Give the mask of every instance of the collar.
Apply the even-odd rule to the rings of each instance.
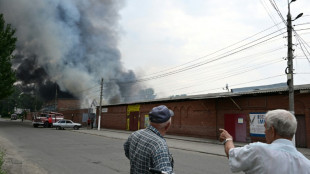
[[[277,139],[273,141],[272,144],[283,144],[291,146],[294,146],[292,141],[291,141],[287,139]]]
[[[163,137],[158,130],[154,127],[150,125],[146,128],[150,130],[160,137],[164,139]]]

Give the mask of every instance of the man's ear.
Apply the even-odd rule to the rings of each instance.
[[[271,129],[272,135],[275,140],[276,135],[277,135],[276,131],[272,125]]]
[[[169,122],[165,127],[166,132],[167,131],[171,125],[171,122]]]

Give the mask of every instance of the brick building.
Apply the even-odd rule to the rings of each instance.
[[[81,104],[80,101],[80,100],[72,98],[57,98],[57,100],[53,100],[45,103],[42,109],[42,110],[47,111],[54,111],[58,112],[66,110],[72,110],[79,109]]]
[[[288,109],[289,105],[288,91],[286,87],[278,87],[276,88],[251,90],[244,92],[230,92],[190,96],[184,96],[177,98],[169,98],[137,103],[132,103],[113,105],[108,105],[102,106],[101,123],[101,127],[105,128],[127,130],[135,130],[145,128],[148,124],[148,113],[154,106],[165,105],[174,111],[175,115],[172,119],[172,127],[169,129],[168,134],[180,135],[218,139],[219,134],[218,129],[223,127],[231,133],[236,141],[243,142],[264,141],[261,127],[263,122],[259,119],[269,110],[278,109]],[[300,85],[295,87],[295,114],[298,121],[298,127],[296,135],[296,146],[310,148],[310,85]]]

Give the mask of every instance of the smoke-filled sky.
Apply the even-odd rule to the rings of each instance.
[[[56,86],[62,91],[61,95],[69,97],[71,96],[91,100],[99,97],[100,79],[104,77],[104,102],[109,103],[115,103],[127,101],[140,95],[139,91],[149,87],[153,88],[157,97],[165,97],[184,94],[192,95],[227,91],[226,86],[230,89],[235,88],[286,82],[285,68],[287,67],[287,36],[285,23],[287,12],[287,0],[272,1],[266,0],[195,0],[191,1],[185,0],[131,0],[127,1],[117,0],[0,0],[0,12],[4,14],[6,22],[11,23],[17,30],[18,41],[14,66],[17,70],[17,75],[22,80],[23,88],[35,88],[46,98],[53,99]],[[310,49],[309,45],[310,35],[310,0],[298,0],[291,3],[292,19],[302,12],[303,16],[292,23],[298,35],[294,34],[294,62],[295,84],[310,84]]]
[[[134,72],[125,68],[121,61],[121,54],[118,48],[119,36],[119,11],[124,5],[123,0],[29,0],[0,0],[0,12],[4,14],[5,21],[11,24],[17,30],[16,35],[18,39],[14,62],[14,66],[17,70],[17,76],[21,81],[21,87],[31,89],[37,89],[43,98],[50,100],[55,98],[56,88],[58,88],[58,97],[73,97],[91,100],[97,98],[97,104],[100,92],[100,84],[101,78],[104,78],[104,94],[103,92],[104,103],[114,103],[130,101],[128,97],[142,89],[140,84],[134,86],[130,83],[124,85],[124,82],[135,80],[135,76]]]

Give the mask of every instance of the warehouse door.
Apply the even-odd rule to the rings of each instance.
[[[297,130],[295,135],[295,139],[296,147],[307,147],[306,140],[306,131],[305,116],[303,115],[296,115],[297,123]]]
[[[129,127],[131,131],[139,130],[138,129],[138,124],[139,116],[139,112],[135,111],[136,112],[130,112],[129,117],[130,121],[130,125]]]
[[[246,115],[238,114],[226,114],[224,115],[225,121],[224,120],[225,126],[224,124],[225,130],[226,130],[232,135],[235,141],[242,142],[246,142]]]

